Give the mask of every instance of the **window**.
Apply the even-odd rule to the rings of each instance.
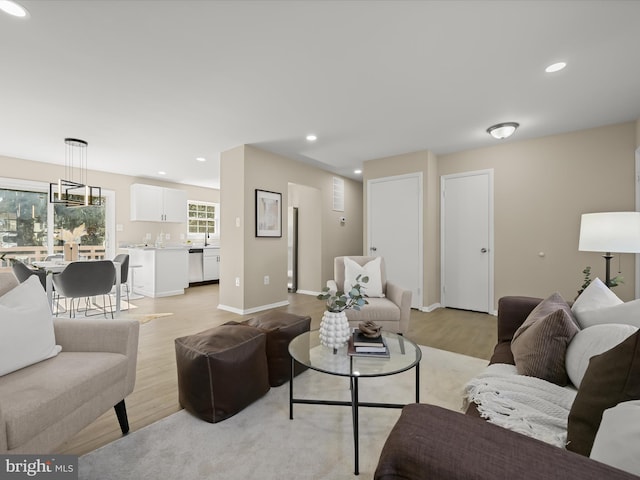
[[[63,253],[62,229],[71,232],[84,223],[86,233],[79,239],[80,247],[79,256],[89,259],[111,258],[114,254],[113,247],[108,240],[114,234],[114,192],[103,191],[102,206],[74,207],[66,207],[60,204],[54,205],[48,202],[48,184],[0,178],[0,256],[6,255],[0,266],[10,266],[9,259],[16,258],[28,262],[43,260],[47,255]]]
[[[204,234],[209,234],[209,238],[214,237],[219,237],[218,223],[219,215],[219,204],[214,203],[188,200],[188,238],[202,238]]]

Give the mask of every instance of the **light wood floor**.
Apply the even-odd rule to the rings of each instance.
[[[134,392],[126,398],[126,403],[131,431],[136,431],[179,410],[174,343],[174,338],[199,332],[231,320],[237,320],[244,317],[217,309],[218,301],[218,284],[188,288],[185,295],[154,299],[144,298],[131,301],[137,307],[129,313],[139,318],[146,314],[172,313],[167,316],[161,316],[141,325],[140,334],[136,384]],[[416,343],[481,358],[489,359],[496,341],[496,318],[490,315],[449,309],[439,309],[429,314],[412,310],[410,330],[406,336]],[[58,453],[83,455],[122,436],[113,408],[65,444]],[[312,316],[312,329],[319,327],[324,307],[322,302],[309,295],[289,294],[290,305],[279,310]]]

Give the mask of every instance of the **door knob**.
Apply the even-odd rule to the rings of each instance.
[[[377,252],[377,248],[375,247],[370,247],[370,250],[375,252],[376,250]]]
[[[487,253],[488,249],[487,251],[487,248],[483,248],[485,247],[481,248],[481,253]]]

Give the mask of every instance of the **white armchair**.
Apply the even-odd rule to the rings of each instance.
[[[411,305],[411,291],[402,288],[386,279],[386,269],[384,259],[380,257],[380,275],[383,297],[367,297],[368,304],[358,311],[350,309],[346,313],[351,327],[357,327],[358,323],[367,320],[373,321],[387,331],[404,334],[408,331]],[[364,266],[379,257],[367,256],[341,256],[334,259],[334,279],[327,282],[327,286],[332,292],[344,291],[345,271],[345,258],[349,258],[359,265]]]

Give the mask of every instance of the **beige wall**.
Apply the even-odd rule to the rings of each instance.
[[[320,210],[315,221],[321,225],[320,252],[320,274],[315,285],[307,284],[308,290],[319,291],[325,281],[333,276],[333,257],[344,254],[361,254],[362,235],[362,184],[345,178],[345,212],[332,212],[332,173],[250,146],[241,146],[221,154],[221,203],[222,223],[221,254],[221,278],[230,279],[220,285],[220,301],[221,307],[244,312],[257,311],[267,306],[287,303],[287,224],[286,209],[283,210],[283,238],[255,238],[255,189],[283,193],[283,207],[289,204],[289,183],[303,185],[319,191]],[[338,220],[341,215],[353,219],[342,227]],[[243,258],[244,264],[239,267],[231,264],[235,258]],[[264,285],[263,279],[267,274],[270,278],[270,285]],[[228,201],[234,201],[238,204],[227,208]],[[240,287],[235,287],[235,278],[240,278]],[[241,226],[235,227],[237,217]],[[229,212],[237,212],[230,217]]]
[[[422,173],[423,189],[423,241],[424,245],[423,266],[423,307],[428,308],[439,302],[439,274],[440,270],[438,225],[439,217],[439,188],[437,172],[437,160],[434,154],[426,150],[366,161],[363,169],[364,191],[364,205],[363,222],[364,226],[363,251],[367,250],[368,246],[367,189],[367,182],[374,179],[413,173]]]
[[[424,190],[424,307],[436,305],[440,302],[440,201],[440,177],[444,175],[486,169],[494,169],[495,259],[495,309],[499,298],[505,295],[527,295],[544,297],[557,290],[568,299],[573,299],[583,280],[582,270],[589,264],[592,268],[593,276],[604,278],[604,261],[599,253],[579,252],[577,248],[581,213],[634,210],[635,188],[634,151],[640,137],[640,121],[522,141],[517,141],[435,157],[429,150],[367,161],[364,165],[364,234],[363,249],[367,249],[367,180],[422,171]],[[626,284],[616,287],[615,293],[626,301],[634,298],[635,278],[635,255],[621,254],[612,261],[612,275],[617,274],[619,265]]]
[[[317,188],[291,183],[288,188],[289,196],[288,200],[289,206],[298,208],[298,268],[297,291],[302,292],[319,292],[318,285],[323,284],[322,269],[322,223],[317,221],[322,215],[322,192]]]
[[[496,146],[439,156],[438,161],[438,174],[443,175],[483,169],[494,169],[495,239],[495,300],[505,295],[527,295],[544,297],[558,290],[566,299],[573,299],[582,282],[582,270],[589,264],[594,275],[604,279],[604,261],[598,253],[578,252],[578,243],[581,213],[634,210],[634,151],[636,143],[636,123],[621,124],[529,140],[515,141]],[[615,293],[626,301],[634,297],[635,260],[632,254],[616,255],[612,265],[612,274],[617,274],[619,262],[626,284],[615,288]]]
[[[154,240],[161,231],[171,235],[171,242],[180,242],[180,234],[186,234],[186,225],[182,223],[130,222],[130,185],[134,183],[143,183],[185,190],[189,200],[220,202],[220,194],[218,190],[159,181],[143,178],[90,170],[88,174],[88,182],[92,185],[100,186],[102,189],[115,191],[116,200],[116,224],[122,226],[122,231],[116,232],[116,245],[128,243],[140,243],[146,233],[151,233]],[[64,166],[0,156],[0,177],[24,180],[48,182],[55,182],[64,172]]]
[[[220,263],[220,274],[219,295],[220,302],[230,306],[244,305],[244,289],[235,287],[235,279],[244,279],[244,246],[245,242],[244,233],[244,222],[249,220],[245,214],[244,170],[245,166],[244,157],[244,146],[240,146],[221,154],[220,169],[220,182],[226,184],[226,188],[220,190],[220,199],[221,207],[220,214],[221,232],[225,232],[220,239],[221,254]]]

